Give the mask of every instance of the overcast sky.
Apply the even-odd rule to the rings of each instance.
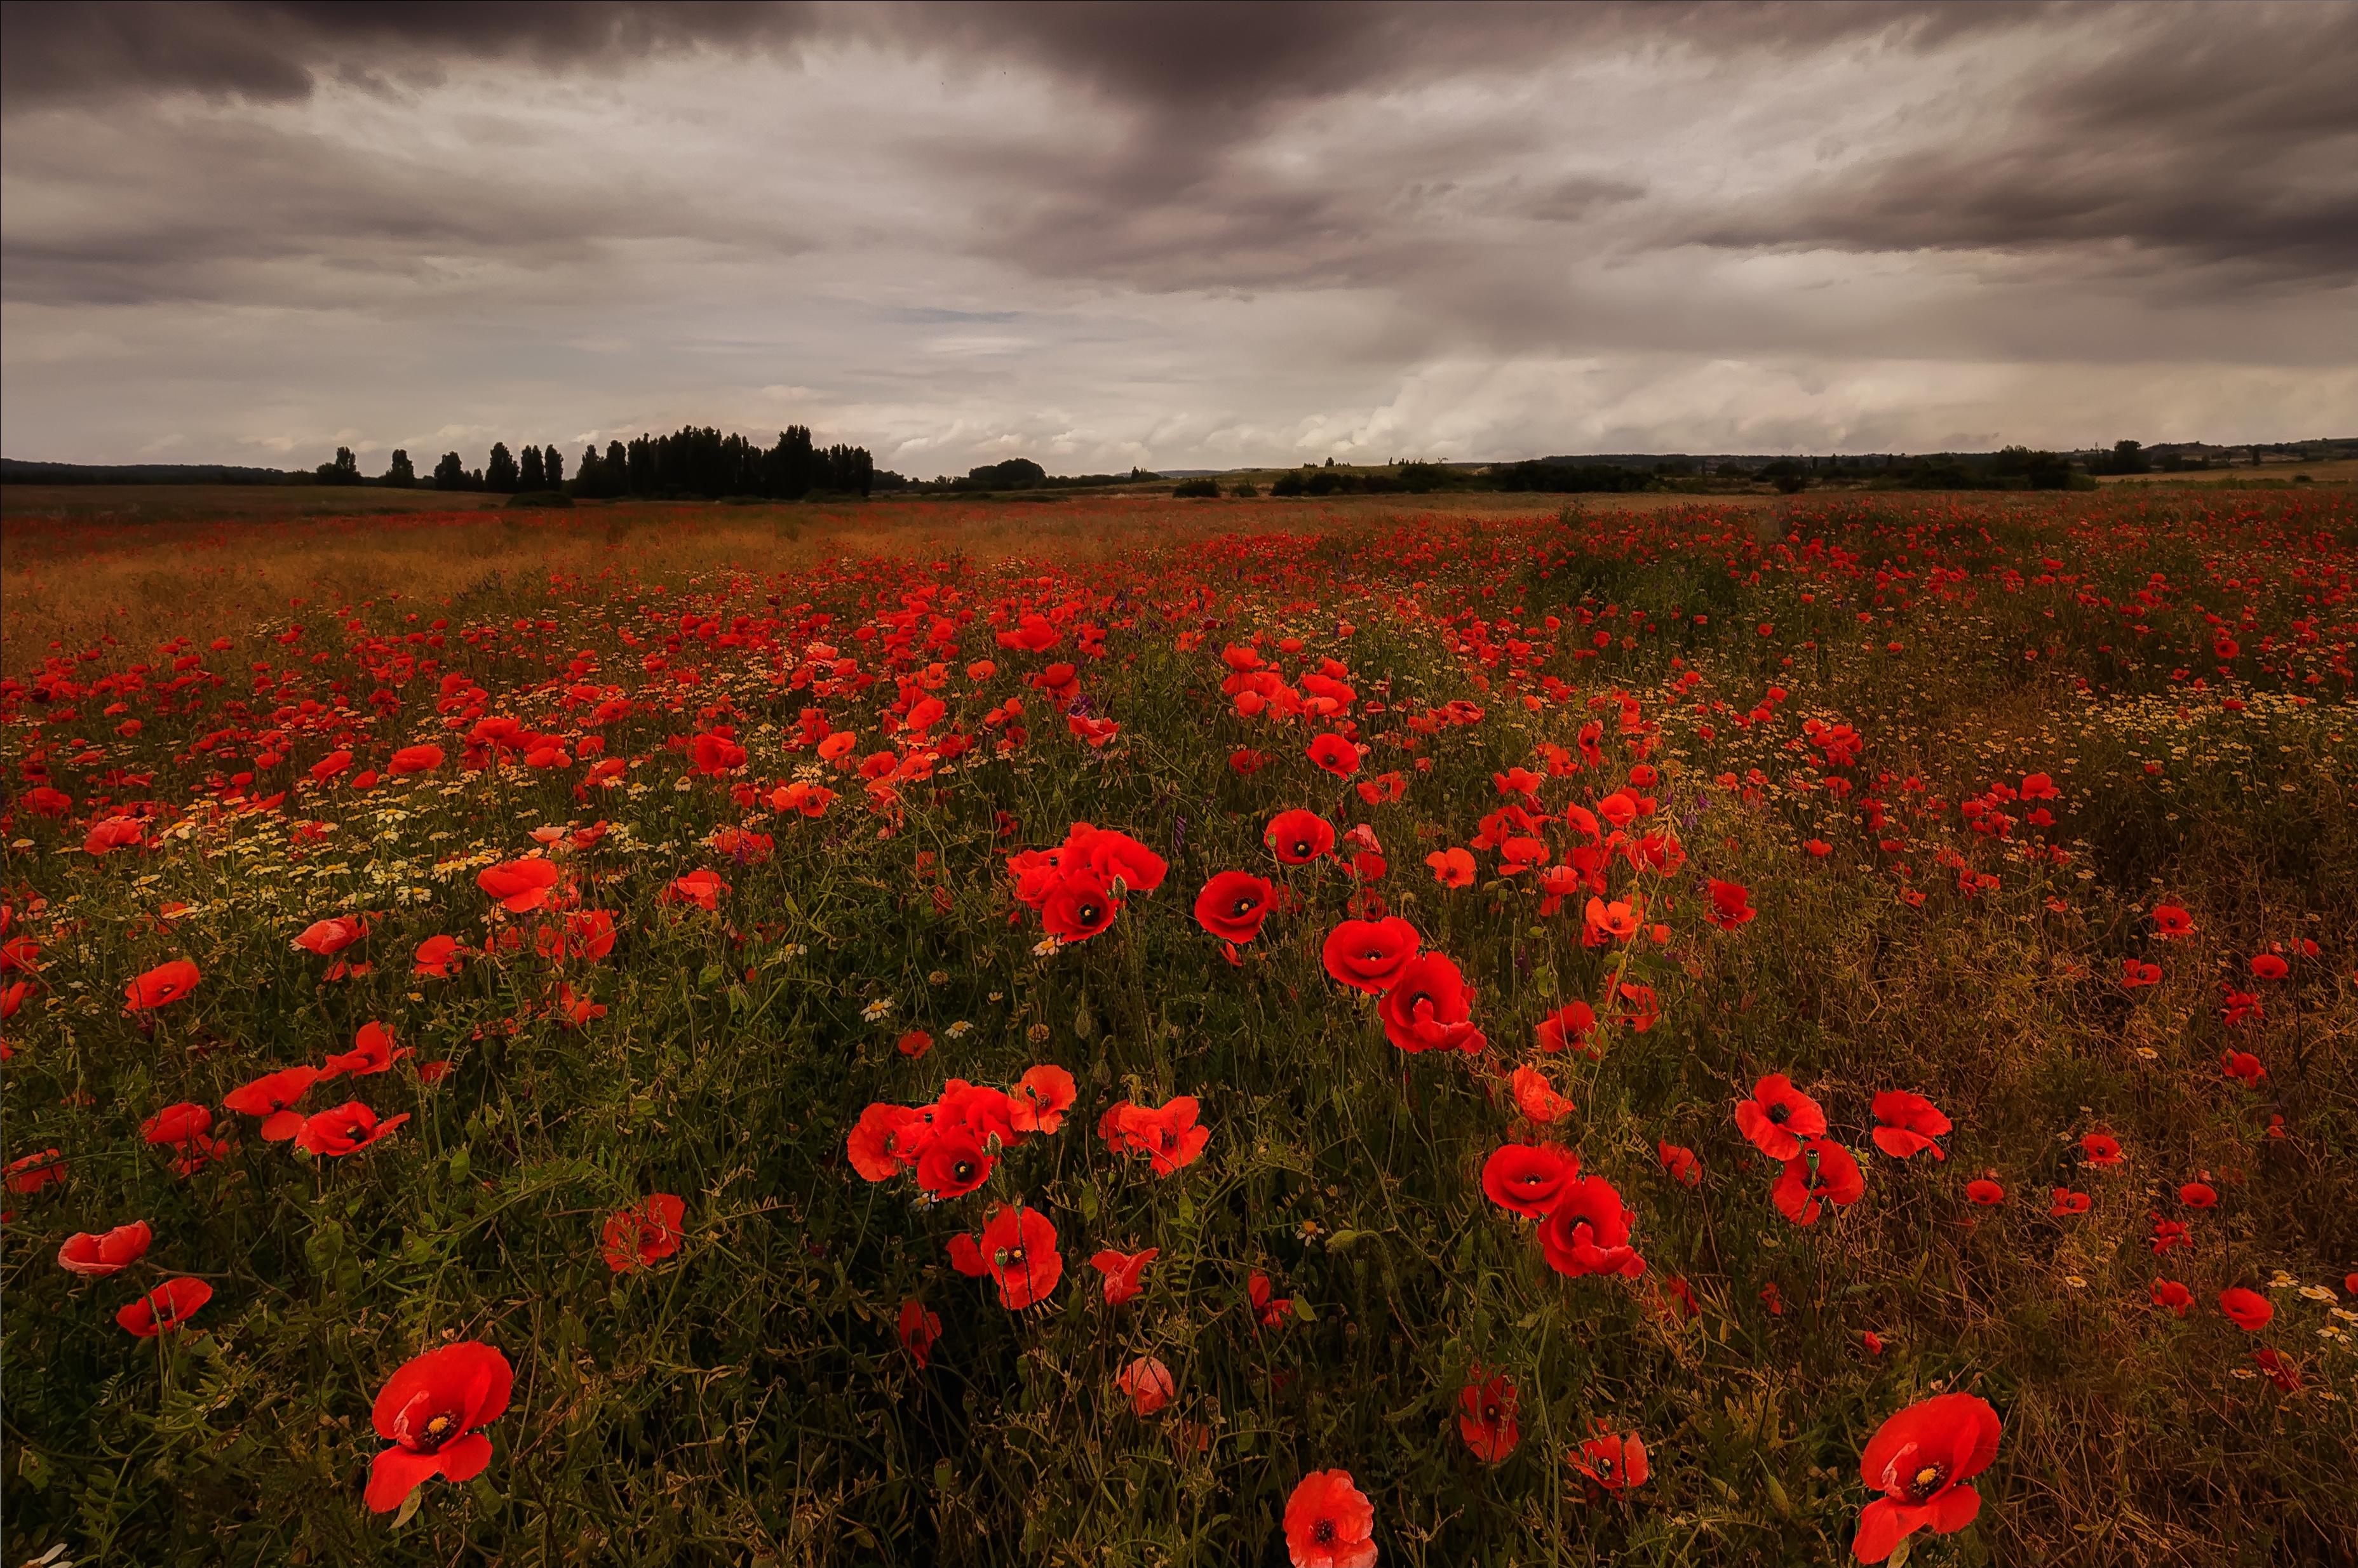
[[[0,62],[0,452],[22,459],[314,464],[349,443],[374,473],[391,448],[480,462],[491,441],[581,443],[696,422],[769,435],[796,422],[919,477],[1025,454],[1058,471],[1640,450],[1872,451],[2358,434],[2358,5],[1844,6],[803,5],[10,4]]]

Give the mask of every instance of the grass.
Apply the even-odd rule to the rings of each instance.
[[[1910,1540],[1917,1563],[2324,1563],[2358,1532],[2348,1281],[2358,1262],[2357,516],[2345,492],[2303,492],[1599,499],[1561,511],[1516,498],[583,508],[557,515],[90,519],[5,507],[6,879],[18,1004],[7,1022],[6,1159],[59,1150],[66,1179],[10,1193],[0,1317],[5,1560],[160,1563],[1271,1563],[1286,1560],[1279,1513],[1305,1472],[1347,1468],[1371,1500],[1387,1564],[1840,1561],[1867,1500],[1858,1454],[1882,1420],[1937,1390],[1972,1390],[2005,1422],[1972,1527]],[[1005,1150],[981,1191],[927,1206],[912,1176],[862,1180],[845,1142],[867,1106],[926,1104],[952,1077],[1003,1087],[1039,1064],[1070,1071],[1078,1097],[1061,1130]],[[371,1400],[413,1355],[460,1338],[496,1346],[515,1370],[483,1474],[370,1512]],[[1376,899],[1465,971],[1485,1049],[1408,1054],[1320,961],[1327,931]],[[1641,1277],[1561,1277],[1479,1178],[1504,1142],[1574,1146],[1633,1210]],[[1645,914],[1636,939],[1584,939],[1586,887],[1548,909],[1539,877],[1500,860],[1501,773],[1535,773],[1552,866],[1590,842],[1565,814],[1623,790],[1656,803],[1597,875]],[[1080,822],[1129,832],[1170,865],[1097,936],[1050,946],[1005,864]],[[222,1103],[257,1074],[347,1051],[373,1021],[415,1054],[310,1091],[412,1119],[358,1154],[307,1156]],[[1779,1071],[1817,1099],[1866,1173],[1861,1201],[1794,1225],[1731,1108]],[[1064,1281],[1023,1313],[951,1267],[946,1243],[1018,1196],[1055,1226]],[[1098,1136],[1109,1105],[1196,1097],[1209,1145],[1166,1178]],[[1223,688],[1229,644],[1253,646],[1297,694],[1327,658],[1353,689],[1328,719],[1244,716]],[[1198,889],[1235,869],[1290,890],[1234,963],[1189,912]],[[1385,865],[1278,864],[1261,832],[1288,807],[1366,829]],[[1920,1092],[1955,1121],[1942,1158],[1892,1159],[1867,1141],[1875,1093]],[[677,1250],[619,1273],[601,1256],[608,1217],[655,1192],[684,1200]],[[1517,1388],[1520,1443],[1497,1464],[1476,1457],[1455,1418],[1476,1366]],[[1622,1496],[1584,1487],[1565,1460],[1598,1426],[1643,1436],[1652,1474]],[[138,1219],[155,1244],[123,1274],[80,1281],[54,1261],[66,1237]],[[226,1145],[185,1176],[141,1126],[169,1104],[211,1107]],[[136,1340],[113,1314],[168,1277],[213,1286],[184,1330]],[[499,910],[478,875],[527,854],[558,862],[557,909]],[[203,972],[187,1000],[129,1014],[124,984],[175,957]],[[1535,1025],[1574,1000],[1597,1007],[1594,1054],[1541,1051]],[[1090,1255],[1159,1248],[1137,1300],[1109,1306]],[[588,909],[614,914],[611,952],[568,955],[539,934]],[[1177,1397],[1141,1417],[1114,1379],[1148,1354],[1170,1368]],[[1530,1066],[1575,1108],[1541,1129],[1506,1083]],[[1092,745],[1050,700],[1060,662],[1110,736]],[[1347,782],[1312,765],[1309,741],[1345,730],[1368,751]],[[330,957],[292,941],[323,918],[362,918],[366,936]],[[401,747],[432,741],[440,767],[355,787]],[[2274,1318],[2250,1333],[2213,1304],[2229,1285],[2259,1291]],[[1743,883],[1758,918],[1718,927],[1704,878]],[[911,1300],[942,1320],[925,1366],[896,1331]],[[531,828],[598,822],[599,843],[544,850]],[[448,978],[412,972],[432,935],[468,949]],[[771,798],[795,780],[838,793],[817,818]],[[670,891],[699,869],[730,884],[708,912]],[[1053,649],[1001,645],[1027,613],[1054,619]],[[139,841],[92,854],[93,825],[127,814]],[[1473,882],[1443,886],[1425,857],[1470,850]],[[2192,1288],[2183,1319],[2150,1303],[2159,1275]],[[502,717],[563,751],[493,746]],[[1664,1170],[1661,1142],[1696,1152],[1698,1185]],[[2155,1217],[2189,1224],[2188,1244],[2155,1254]],[[2088,1163],[2091,1132],[2117,1137],[2123,1165]],[[2265,1065],[2252,1087],[2221,1073],[2231,1050]],[[2086,1215],[2050,1215],[2054,1187],[2088,1193]],[[1615,998],[1652,988],[1648,1028]]]

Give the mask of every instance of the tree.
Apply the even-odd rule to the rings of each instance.
[[[545,485],[549,491],[560,490],[564,482],[565,460],[560,450],[552,443],[543,449]]]
[[[350,448],[339,447],[332,461],[319,466],[315,472],[318,482],[337,485],[360,485],[362,481],[354,454]]]
[[[468,473],[459,454],[454,451],[445,453],[438,462],[433,473],[433,487],[441,491],[459,491],[468,488]]]
[[[623,444],[618,440],[610,440],[604,454],[600,493],[609,496],[621,496],[630,491],[629,458]]]
[[[603,465],[596,444],[586,445],[579,464],[573,486],[573,492],[584,496],[603,495]]]
[[[2147,471],[2147,465],[2144,457],[2141,443],[2126,439],[2116,442],[2108,463],[2108,471],[2115,474],[2136,474]]]
[[[396,449],[392,452],[384,482],[388,486],[405,488],[414,487],[417,481],[410,457],[405,449]]]
[[[520,467],[517,489],[529,492],[538,492],[546,489],[542,451],[538,446],[527,444],[522,449],[520,456]]]
[[[520,473],[516,460],[503,443],[495,443],[492,449],[483,473],[483,487],[495,492],[514,492],[520,486]]]

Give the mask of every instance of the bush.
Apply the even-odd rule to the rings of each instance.
[[[1174,487],[1172,493],[1175,498],[1217,498],[1222,493],[1216,479],[1206,477],[1183,481]]]
[[[1238,481],[1228,492],[1231,496],[1240,498],[1250,498],[1259,495],[1258,488],[1249,480]]]
[[[546,491],[518,492],[509,497],[504,505],[510,509],[522,508],[538,509],[570,508],[574,503],[570,497],[561,492]]]

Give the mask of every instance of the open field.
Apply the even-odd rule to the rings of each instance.
[[[1,1559],[132,1563],[1271,1564],[1287,1561],[1287,1500],[1312,1472],[1349,1471],[1385,1565],[1830,1563],[1915,1522],[1893,1563],[2080,1566],[2344,1563],[2358,1529],[2358,500],[2327,484],[2263,492],[2127,486],[2089,494],[1084,500],[304,514],[205,496],[108,514],[52,494],[0,496],[7,1249],[0,1265]],[[1871,1486],[1861,1457],[1887,1420],[1992,1411],[1994,1453],[1942,1429]]]
[[[2311,483],[2347,486],[2358,481],[2358,459],[2299,462],[2271,460],[2257,468],[2247,466],[2222,466],[2207,470],[2169,472],[2158,470],[2143,474],[2097,476],[2100,485],[2205,485],[2241,488],[2293,484],[2305,476]]]
[[[0,487],[0,590],[9,608],[0,636],[0,668],[36,663],[50,643],[205,635],[259,636],[261,622],[295,603],[354,602],[396,594],[438,600],[485,592],[546,572],[669,574],[802,566],[848,554],[906,557],[951,555],[986,565],[1022,553],[1059,561],[1102,560],[1134,548],[1139,540],[1205,540],[1236,528],[1347,534],[1422,517],[1510,518],[1582,509],[1677,509],[1693,499],[1676,495],[1537,497],[1483,492],[1429,498],[1349,496],[1315,500],[1173,501],[1164,486],[1151,494],[1114,498],[1039,495],[845,503],[594,503],[546,513],[480,506],[399,509],[374,505],[379,497],[431,497],[438,492],[157,486],[121,488],[111,510],[88,501],[98,487]],[[289,509],[288,496],[352,498],[361,508]],[[1735,503],[1766,507],[1767,496]]]

